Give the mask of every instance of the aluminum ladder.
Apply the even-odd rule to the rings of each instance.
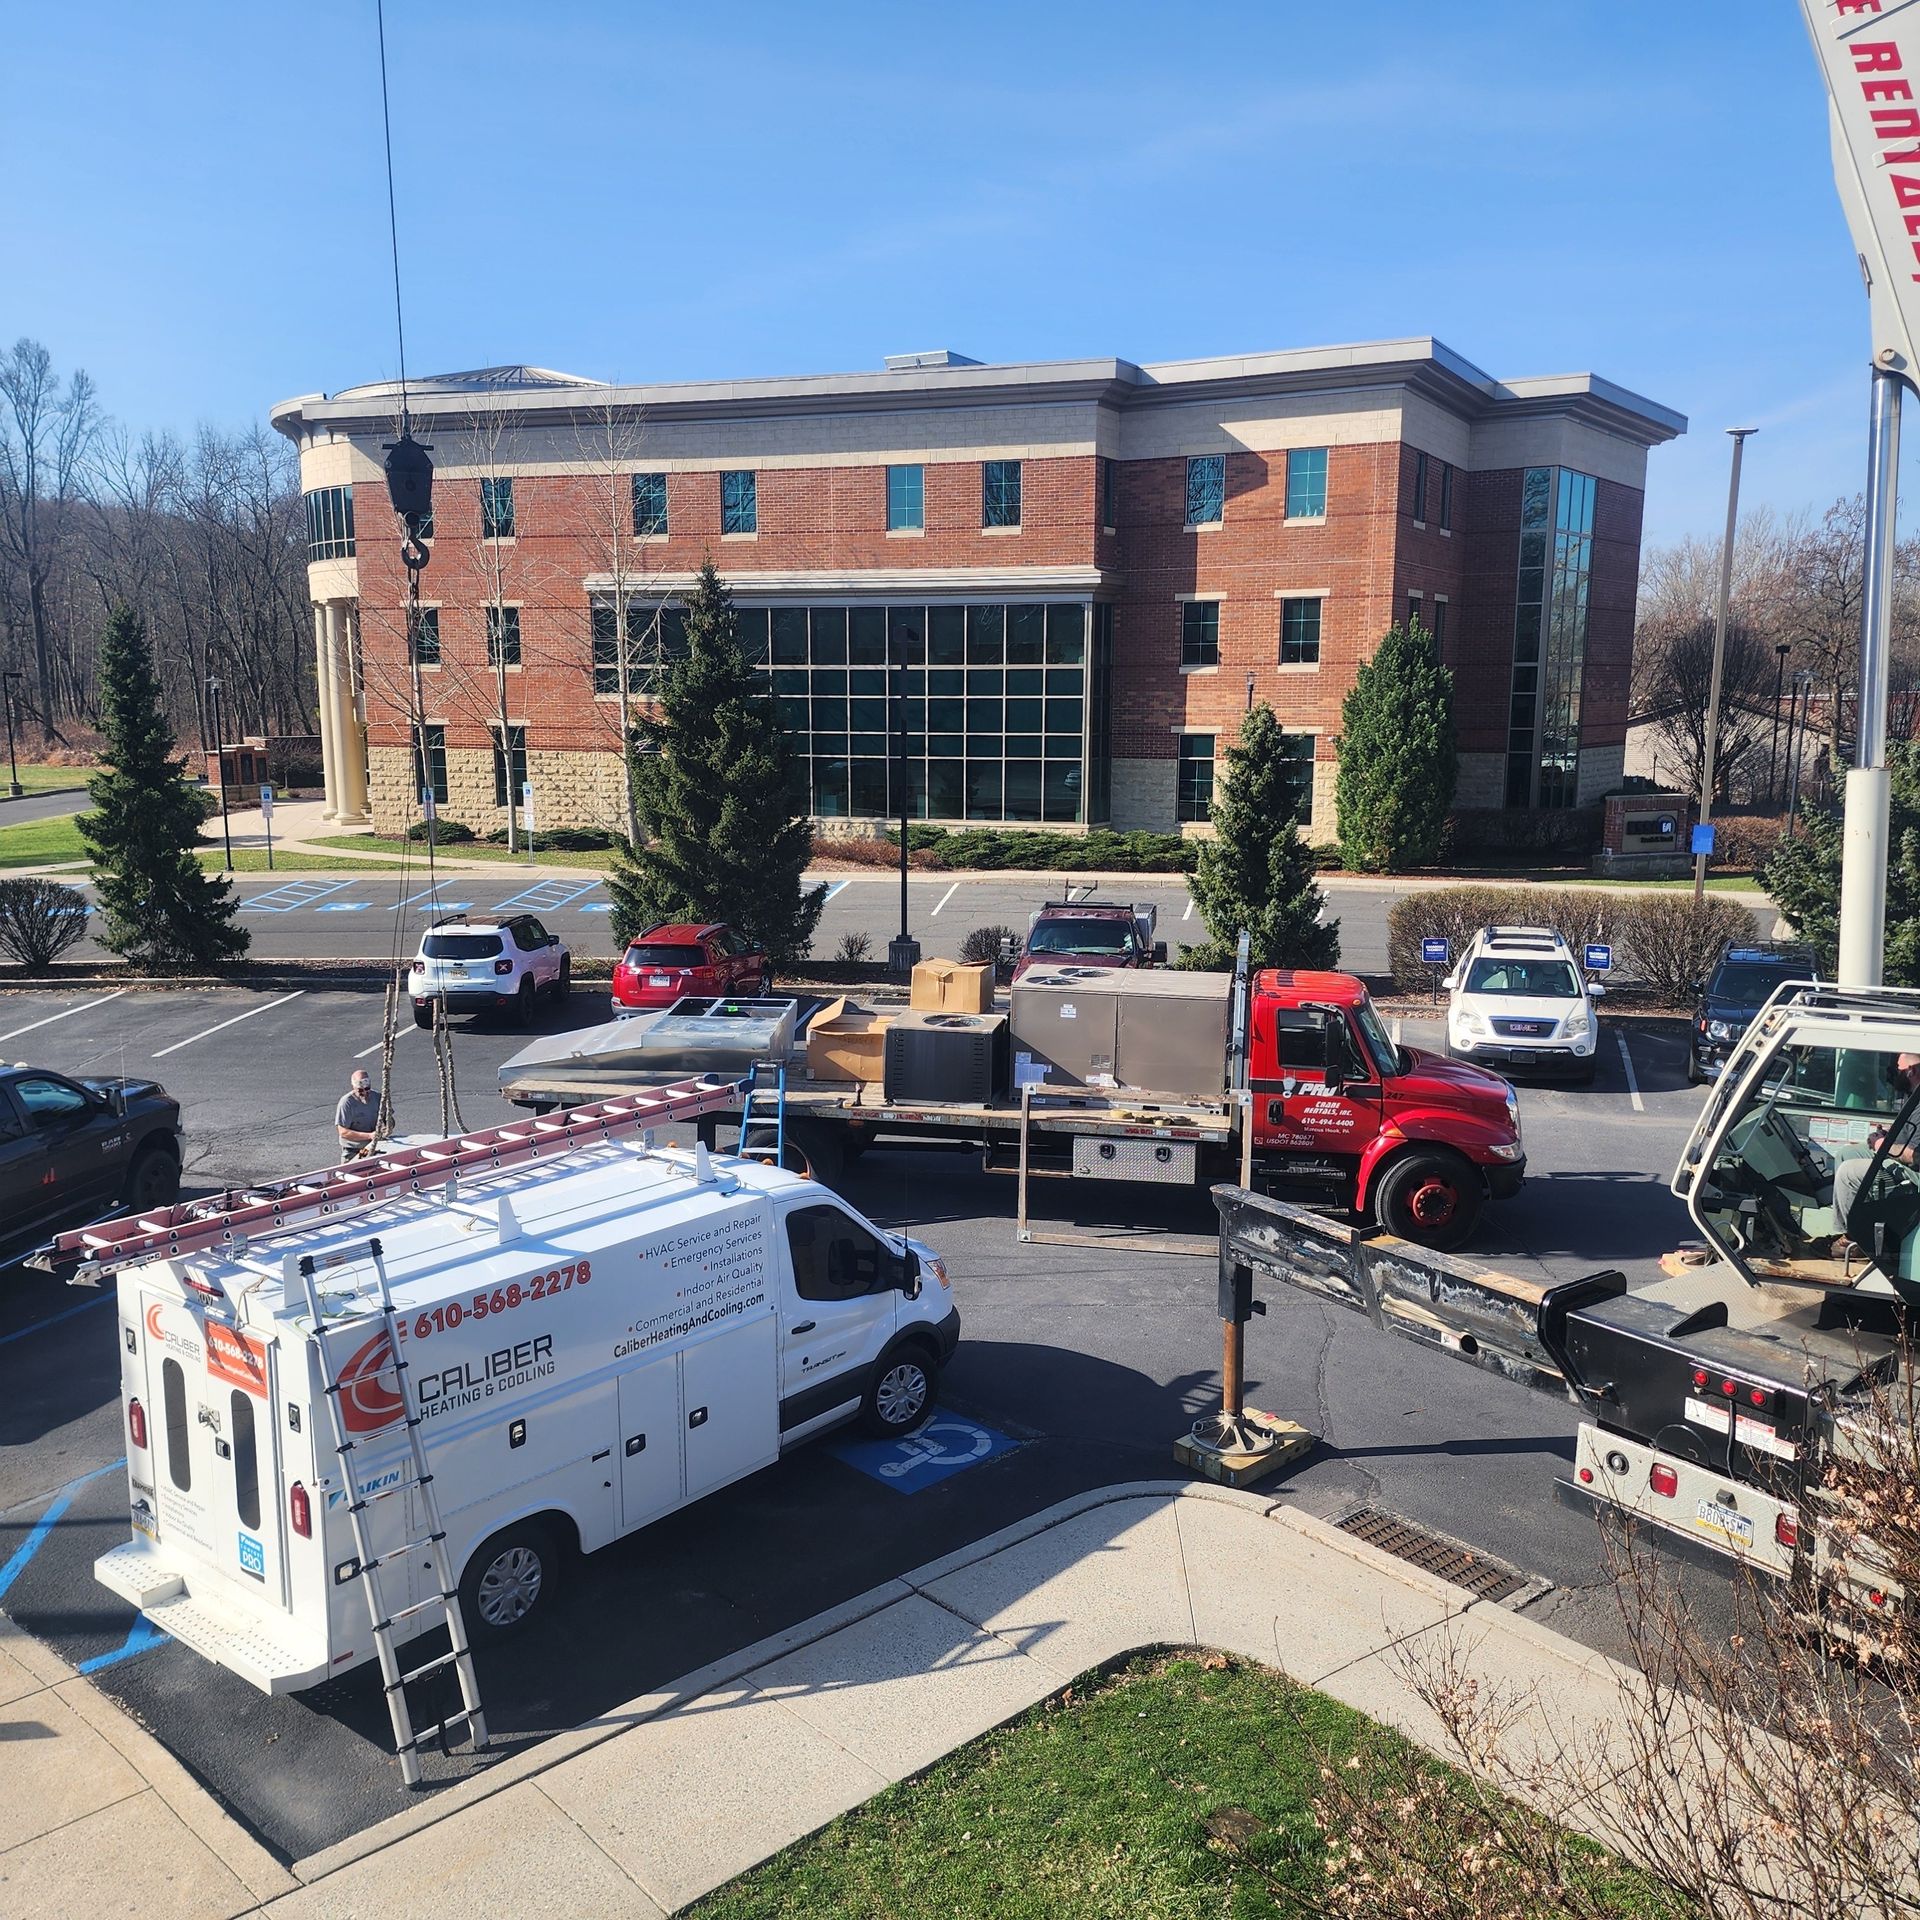
[[[445,1540],[432,1474],[420,1435],[421,1420],[412,1393],[381,1242],[374,1237],[357,1249],[342,1249],[346,1259],[368,1258],[378,1281],[378,1316],[386,1327],[387,1362],[356,1377],[353,1388],[390,1378],[396,1388],[402,1416],[382,1427],[349,1437],[341,1405],[342,1383],[329,1373],[325,1385],[326,1404],[357,1560],[355,1576],[364,1582],[371,1627],[403,1779],[409,1787],[421,1782],[420,1744],[439,1735],[444,1751],[448,1732],[464,1724],[476,1753],[486,1747],[487,1735],[473,1660],[456,1589],[444,1551],[433,1562],[441,1591],[434,1597],[390,1610],[381,1591],[382,1566],[441,1547]],[[411,1456],[411,1476],[363,1494],[355,1487],[355,1451],[404,1429]],[[427,1531],[377,1554],[373,1551],[367,1511],[382,1499],[417,1491]],[[443,1606],[451,1650],[410,1670],[400,1667],[394,1630],[404,1619]],[[451,1666],[457,1672],[462,1708],[423,1729],[414,1727],[406,1686]],[[324,1334],[325,1320],[313,1256],[300,1256],[298,1267],[317,1340]]]
[[[786,1069],[783,1062],[755,1063],[748,1080],[742,1109],[736,1151],[740,1157],[765,1161],[777,1167],[785,1166]]]

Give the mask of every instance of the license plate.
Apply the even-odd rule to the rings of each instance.
[[[1696,1524],[1708,1530],[1717,1532],[1733,1543],[1744,1546],[1752,1545],[1755,1530],[1753,1519],[1724,1506],[1714,1500],[1702,1499],[1696,1503]]]
[[[1511,1050],[1511,1064],[1517,1067],[1525,1067],[1535,1065],[1535,1053],[1531,1050],[1522,1048]]]
[[[453,977],[463,979],[469,976],[469,968],[463,964],[455,964],[449,969]]]
[[[673,983],[671,975],[655,973],[649,976],[648,984],[654,987],[663,988],[670,987]]]

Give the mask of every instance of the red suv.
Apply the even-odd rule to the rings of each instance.
[[[659,926],[635,938],[612,971],[612,1003],[615,1010],[665,1008],[681,997],[763,996],[771,989],[772,971],[768,956],[730,928],[719,924],[678,923]]]

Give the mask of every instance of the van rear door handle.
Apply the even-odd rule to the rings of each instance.
[[[794,1325],[789,1331],[795,1336],[803,1335],[816,1329],[817,1322],[811,1320]]]
[[[611,1457],[611,1450],[610,1448],[597,1453],[592,1456],[592,1462],[596,1462]]]

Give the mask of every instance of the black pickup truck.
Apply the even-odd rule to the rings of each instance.
[[[15,1258],[59,1228],[81,1224],[125,1206],[147,1208],[169,1203],[178,1193],[182,1159],[179,1103],[155,1081],[114,1076],[74,1078],[40,1068],[0,1067],[0,1259]]]

